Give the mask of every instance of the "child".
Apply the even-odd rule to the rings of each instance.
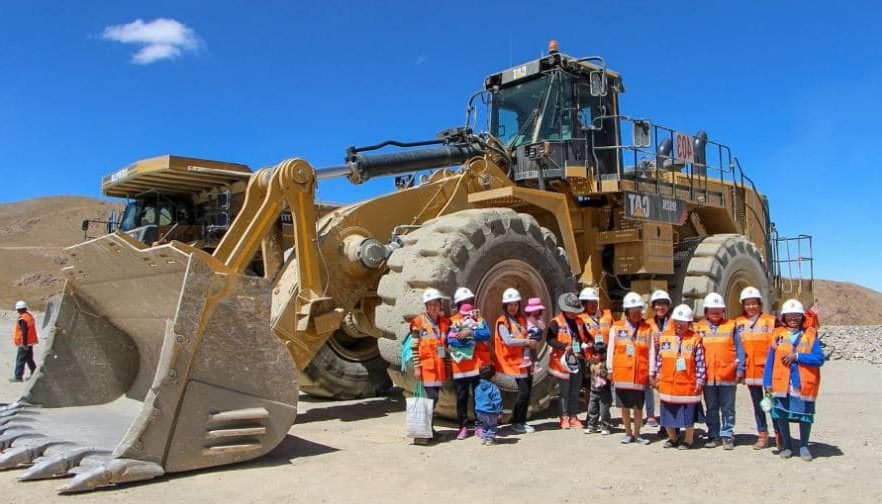
[[[604,435],[610,435],[611,419],[610,410],[612,402],[612,396],[609,372],[606,365],[606,344],[599,338],[594,344],[590,368],[590,395],[585,433],[588,434],[599,431]]]
[[[483,445],[494,445],[497,431],[498,417],[503,413],[502,399],[500,390],[492,380],[495,374],[495,369],[492,365],[486,364],[481,366],[479,373],[480,381],[475,391],[475,412],[478,420],[482,425],[482,431],[480,437]]]
[[[475,340],[474,336],[470,336],[466,338],[460,338],[459,334],[468,330],[473,334],[479,326],[476,313],[472,304],[465,303],[460,306],[459,315],[455,321],[452,320],[450,329],[447,340],[451,357],[457,363],[465,359],[473,359],[475,348]]]
[[[540,298],[530,298],[527,305],[524,310],[527,320],[527,334],[529,338],[538,341],[542,341],[546,327],[543,317],[545,307],[543,306]],[[523,367],[533,366],[533,374],[538,373],[541,369],[538,363],[537,351],[524,347],[524,360]]]

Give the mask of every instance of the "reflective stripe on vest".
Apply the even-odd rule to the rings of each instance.
[[[452,374],[454,379],[464,378],[478,376],[480,368],[482,365],[491,363],[491,356],[489,343],[484,341],[475,341],[475,347],[472,359],[464,359],[458,363],[452,359],[450,361]],[[451,327],[457,324],[464,316],[459,313],[455,313],[450,319],[450,323]],[[479,317],[476,321],[479,324],[485,320]]]
[[[635,331],[627,320],[618,320],[611,326],[611,333],[615,335],[615,345],[613,349],[613,381],[616,388],[621,389],[644,390],[649,380],[649,358],[651,339],[651,328],[645,321],[641,321]],[[628,355],[628,346],[632,347],[633,355]]]
[[[24,340],[24,345],[35,345],[38,341],[35,320],[32,314],[28,311],[21,313],[15,324],[14,331],[14,344],[17,346],[22,346]],[[26,337],[23,337],[19,321],[23,319],[26,323],[27,333]]]
[[[449,328],[449,320],[445,317],[440,318],[436,326],[425,313],[413,318],[411,325],[411,332],[415,329],[420,331],[418,346],[418,353],[422,377],[423,386],[441,386],[447,378],[446,359],[446,335]]]
[[[718,326],[715,332],[711,330],[708,320],[703,320],[695,325],[695,330],[702,339],[707,365],[707,385],[735,385],[737,378],[737,356],[734,337],[735,322],[731,320],[725,320]]]
[[[800,388],[796,389],[791,382],[791,366],[782,363],[783,356],[793,353],[811,353],[817,334],[813,328],[805,329],[795,349],[790,340],[789,329],[780,326],[774,333],[774,341],[772,349],[775,353],[772,380],[772,394],[777,397],[786,397],[790,395],[806,401],[815,401],[819,392],[820,378],[820,371],[818,367],[802,365],[797,360],[797,365],[800,381]]]
[[[695,347],[702,341],[699,336],[691,331],[681,340],[670,327],[659,336],[659,353],[661,360],[661,366],[658,372],[658,387],[660,400],[670,403],[679,404],[690,404],[700,402],[702,396],[694,393],[697,381],[697,369],[694,354]],[[686,369],[681,371],[676,371],[677,360],[682,357],[685,361]]]
[[[776,318],[762,312],[753,323],[745,316],[737,317],[735,326],[740,329],[740,333],[745,355],[745,384],[752,386],[763,386],[763,381],[765,364],[770,347],[773,341],[773,334],[775,330]]]
[[[526,319],[522,316],[518,316],[517,320],[513,326],[509,317],[503,314],[496,321],[494,325],[494,347],[496,370],[501,373],[514,378],[524,378],[528,376],[528,370],[522,366],[524,358],[524,346],[512,346],[506,345],[502,337],[497,334],[500,326],[504,326],[515,339],[523,339],[527,338],[526,329]]]

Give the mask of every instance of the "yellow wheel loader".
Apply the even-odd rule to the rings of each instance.
[[[811,259],[780,252],[779,244],[794,244],[773,232],[766,198],[756,190],[727,146],[711,141],[704,132],[691,135],[619,113],[622,78],[599,57],[573,58],[552,48],[546,56],[486,77],[483,90],[469,101],[466,126],[444,131],[435,140],[408,143],[391,141],[348,150],[344,165],[317,169],[298,158],[253,174],[238,214],[212,254],[176,241],[152,247],[118,232],[70,248],[63,296],[47,311],[44,332],[51,350],[21,399],[0,412],[0,468],[23,467],[22,479],[75,476],[61,491],[73,492],[260,457],[280,442],[295,419],[299,376],[337,331],[376,344],[394,382],[409,391],[413,386],[409,365],[399,360],[409,320],[422,311],[420,292],[432,286],[449,295],[462,285],[474,290],[481,313],[492,322],[501,312],[501,292],[510,286],[552,308],[559,294],[589,284],[600,288],[604,305],[617,309],[625,292],[664,288],[700,311],[704,294],[722,292],[732,312],[738,310],[738,291],[749,284],[763,291],[766,310],[782,296],[811,300]],[[321,179],[346,176],[353,183],[396,174],[396,191],[339,208],[318,219],[314,190]],[[545,407],[554,393],[554,381],[542,370],[534,378],[532,411]],[[274,238],[280,214],[291,213],[294,250],[284,261],[282,241]],[[472,127],[479,102],[488,103],[488,132],[474,133]],[[444,388],[439,406],[442,413],[453,414],[454,393]],[[262,277],[244,274],[258,253],[264,264]],[[514,383],[501,379],[507,404],[513,402]]]

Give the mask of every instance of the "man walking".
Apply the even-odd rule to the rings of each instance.
[[[23,301],[18,301],[15,306],[19,316],[14,328],[14,344],[18,346],[14,373],[14,377],[9,380],[12,382],[23,382],[25,364],[27,364],[32,376],[36,368],[36,364],[33,356],[33,345],[38,343],[35,320],[32,314],[28,310],[26,303]]]

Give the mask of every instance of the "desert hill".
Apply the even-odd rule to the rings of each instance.
[[[11,307],[16,299],[26,299],[39,310],[47,299],[62,288],[63,282],[60,271],[65,261],[60,252],[65,247],[81,242],[84,238],[80,223],[85,219],[105,219],[110,209],[117,204],[92,198],[75,196],[58,196],[39,198],[0,205],[0,307]],[[816,297],[820,300],[822,324],[829,325],[882,324],[882,293],[848,282],[817,280],[815,286]],[[89,233],[101,233],[101,226],[97,226]]]

